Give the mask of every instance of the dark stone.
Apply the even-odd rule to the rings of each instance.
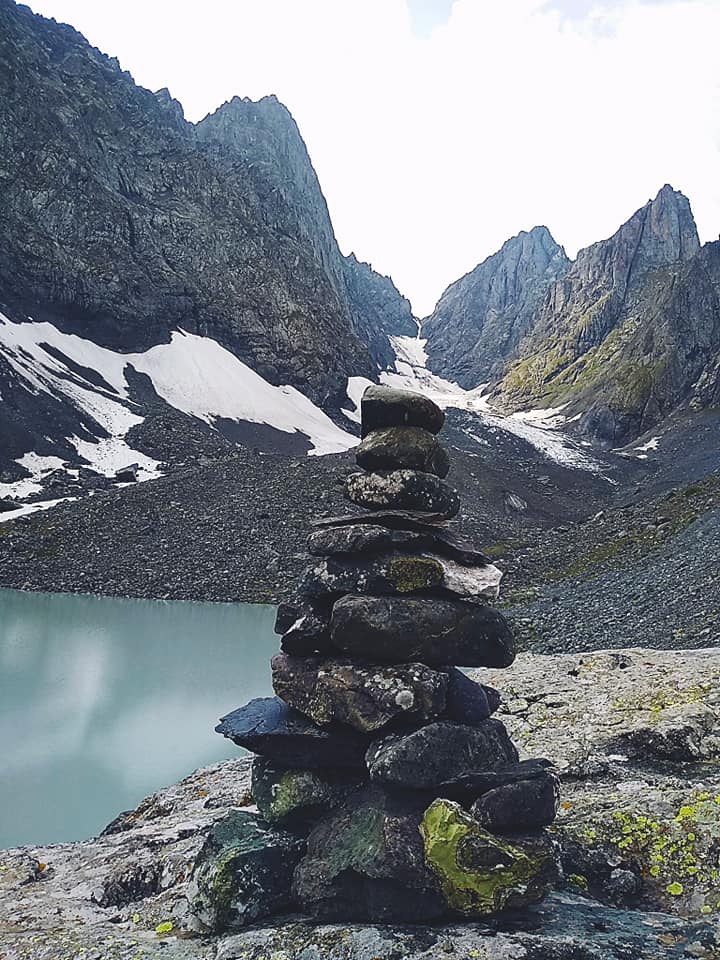
[[[345,488],[347,497],[356,504],[372,510],[382,510],[397,508],[439,514],[445,518],[452,518],[459,512],[460,501],[457,492],[445,482],[432,474],[413,470],[404,469],[387,472],[363,473],[352,474],[347,478]]]
[[[534,830],[551,824],[555,819],[559,797],[559,786],[557,778],[550,772],[545,773],[532,779],[522,780],[496,787],[483,794],[473,805],[470,812],[483,827],[493,833],[515,833]]]
[[[352,797],[344,807],[328,816],[309,836],[307,853],[296,869],[293,884],[293,893],[304,911],[316,918],[326,920],[424,923],[437,919],[447,912],[433,876],[425,865],[422,841],[419,828],[426,802],[419,798],[393,796],[376,787],[369,787]]]
[[[295,603],[283,602],[278,605],[276,613],[274,632],[278,634],[284,634],[295,622],[300,617],[301,613],[299,604]]]
[[[501,699],[497,690],[478,683],[472,680],[456,668],[452,667],[447,670],[448,680],[446,699],[446,707],[442,718],[466,724],[472,724],[487,719],[498,709]]]
[[[365,524],[353,524],[349,526],[331,527],[315,531],[308,539],[308,550],[313,555],[322,557],[349,554],[353,555],[376,552],[387,552],[394,549],[421,549],[432,544],[432,537],[424,533],[407,530],[393,530],[381,525]]]
[[[417,470],[433,474],[439,477],[446,477],[451,466],[448,453],[433,434],[419,427],[389,427],[374,430],[366,435],[355,451],[356,461],[361,468],[368,471],[407,469]]]
[[[291,706],[321,725],[336,723],[346,724],[363,733],[374,733],[396,719],[427,720],[439,716],[445,708],[447,676],[418,663],[384,666],[368,665],[346,660],[292,657],[281,654],[272,659],[273,686],[275,693]]]
[[[330,651],[331,647],[329,626],[330,612],[329,607],[324,608],[319,605],[306,604],[299,608],[299,616],[284,633],[281,642],[281,649],[286,653],[300,656],[311,655]]]
[[[322,533],[351,527],[378,526],[403,533],[412,532],[425,535],[428,539],[424,545],[462,564],[472,566],[492,563],[489,557],[474,548],[471,543],[448,529],[441,514],[428,514],[416,511],[384,510],[360,515],[348,515],[315,521],[312,525],[321,528]],[[345,552],[341,549],[335,550],[330,549],[322,553],[318,549],[317,554],[322,555]],[[352,552],[360,552],[361,547],[353,548]],[[333,543],[332,538],[319,543]],[[336,543],[344,543],[342,536]],[[394,545],[402,549],[402,545],[395,542]]]
[[[0,513],[13,511],[19,508],[19,504],[9,499],[0,498]]]
[[[371,779],[405,788],[421,790],[434,788],[438,785],[480,770],[492,770],[518,761],[518,754],[503,724],[496,719],[489,719],[472,726],[443,721],[431,723],[409,734],[395,734],[374,742],[368,748],[366,760]]]
[[[490,791],[508,784],[545,777],[553,768],[549,760],[534,758],[498,767],[493,770],[482,770],[469,773],[438,784],[435,790],[438,796],[469,802]]]
[[[368,739],[347,728],[321,728],[285,704],[278,698],[261,698],[253,700],[224,717],[215,730],[238,745],[287,766],[315,768],[322,767],[363,768]]]
[[[188,898],[191,911],[208,931],[216,934],[241,928],[255,921],[288,909],[291,904],[291,887],[294,869],[305,851],[305,842],[297,836],[270,826],[258,815],[248,811],[234,810],[213,826],[197,858]]]
[[[502,668],[513,663],[515,653],[511,630],[502,615],[486,605],[466,601],[423,597],[380,597],[344,596],[334,604],[331,616],[331,638],[335,648],[349,655],[379,662],[422,662],[433,666],[454,665]]]
[[[363,438],[371,431],[385,427],[404,426],[420,427],[434,434],[438,433],[442,428],[445,418],[443,411],[434,403],[426,397],[415,392],[378,385],[371,385],[365,391],[361,400],[361,430]]]
[[[252,767],[252,794],[261,815],[270,823],[286,823],[297,826],[318,818],[321,814],[342,804],[350,793],[361,786],[365,778],[359,770],[356,776],[347,772],[290,768],[278,765],[262,757],[255,757]]]

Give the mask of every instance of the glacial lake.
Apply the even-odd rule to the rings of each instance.
[[[275,607],[258,605],[129,600],[65,594],[44,594],[0,589],[0,848],[83,839],[96,835],[120,812],[135,807],[142,798],[205,765],[240,754],[240,749],[213,731],[219,717],[252,698],[271,694],[269,658],[279,647],[273,631]]]

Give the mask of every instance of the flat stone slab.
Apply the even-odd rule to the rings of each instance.
[[[348,655],[376,662],[422,662],[432,666],[454,665],[469,666],[506,667],[513,662],[515,654],[511,630],[502,615],[488,606],[458,600],[418,597],[371,597],[352,595],[343,597],[334,604],[331,616],[331,636],[333,647]]]
[[[518,762],[518,753],[501,721],[490,718],[473,726],[443,721],[434,722],[407,734],[395,734],[374,742],[368,748],[366,760],[371,780],[414,790],[431,790],[442,783],[450,783],[454,780],[479,771],[489,771]]]
[[[406,469],[387,472],[361,473],[351,474],[346,480],[345,489],[348,499],[360,506],[370,509],[384,510],[397,508],[438,514],[447,519],[454,517],[459,512],[460,500],[458,493],[446,482],[430,473]]]
[[[440,407],[426,397],[418,393],[379,385],[372,385],[367,387],[361,399],[361,430],[363,438],[369,432],[380,428],[396,426],[409,426],[420,427],[434,434],[438,433],[444,424],[445,416]]]
[[[394,721],[421,722],[441,715],[446,706],[447,675],[418,663],[385,666],[369,665],[347,660],[320,658],[292,657],[280,653],[271,660],[274,692],[291,706],[320,725],[345,724],[363,733],[374,733]]]
[[[246,749],[288,766],[315,768],[334,767],[362,769],[368,740],[349,728],[319,727],[276,697],[255,699],[221,719],[216,731]]]
[[[320,528],[309,537],[308,546],[310,553],[321,556],[372,551],[379,552],[390,546],[399,549],[411,549],[421,546],[430,549],[462,564],[472,566],[492,563],[490,559],[468,541],[449,529],[443,517],[438,514],[426,514],[416,511],[385,510],[359,515],[348,515],[315,521],[313,526]],[[398,537],[386,540],[380,530],[395,531]],[[416,534],[420,539],[410,539]],[[364,534],[363,529],[373,531]]]
[[[436,788],[438,796],[470,802],[491,790],[520,781],[526,781],[538,778],[543,778],[554,769],[549,760],[536,758],[530,758],[488,771],[478,771],[453,778],[452,780],[442,781]]]
[[[356,463],[363,469],[370,472],[380,470],[412,469],[430,473],[442,478],[446,477],[450,468],[450,460],[447,452],[432,433],[419,427],[397,426],[375,429],[364,435],[364,439],[355,450]]]
[[[308,570],[299,589],[301,596],[317,600],[329,596],[339,596],[350,593],[365,593],[382,596],[432,590],[444,591],[462,598],[497,599],[503,573],[491,563],[473,567],[460,564],[439,555],[428,553],[392,553],[354,557],[329,556]]]

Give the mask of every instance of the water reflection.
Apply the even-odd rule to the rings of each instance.
[[[138,601],[0,590],[0,847],[84,838],[95,834],[121,810],[133,807],[143,796],[205,764],[237,754],[237,749],[212,732],[218,717],[245,700],[270,693],[269,658],[278,645],[273,633],[274,608],[267,606]]]

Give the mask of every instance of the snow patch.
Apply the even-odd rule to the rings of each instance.
[[[45,501],[39,501],[23,505],[14,510],[0,513],[0,523],[37,512],[49,509],[62,502],[71,502],[78,499],[75,497],[65,497],[57,499]]]
[[[177,331],[169,342],[140,353],[122,354],[75,335],[63,333],[48,322],[14,323],[0,313],[0,354],[32,391],[68,401],[111,435],[96,444],[70,437],[77,450],[101,473],[108,474],[112,464],[140,463],[142,480],[158,475],[158,463],[123,443],[129,427],[142,422],[137,405],[129,400],[126,372],[129,367],[149,376],[158,395],[174,408],[214,425],[218,418],[266,424],[287,433],[301,433],[309,437],[314,455],[345,451],[357,443],[357,438],[340,428],[321,410],[293,386],[273,386],[213,339]],[[98,386],[44,349],[47,344],[75,363],[100,375],[106,386]]]
[[[650,439],[649,441],[642,445],[634,447],[634,450],[640,453],[645,453],[649,451],[653,451],[658,449],[659,442],[661,439],[660,435]]]

